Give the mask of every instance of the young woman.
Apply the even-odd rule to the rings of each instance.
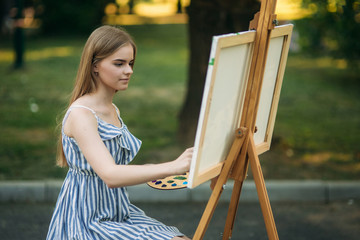
[[[131,134],[122,120],[118,109],[112,102],[115,92],[127,90],[133,70],[136,53],[136,47],[131,37],[124,31],[118,28],[109,26],[102,26],[95,30],[88,39],[83,51],[70,104],[63,120],[57,162],[61,166],[68,166],[69,170],[60,192],[49,228],[47,239],[71,240],[116,239],[122,240],[131,239],[188,239],[174,227],[167,226],[145,215],[143,211],[130,203],[125,187],[176,174],[182,174],[189,170],[193,149],[189,148],[175,160],[166,163],[147,165],[127,165],[134,158],[142,142]]]

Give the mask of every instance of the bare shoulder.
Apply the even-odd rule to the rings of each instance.
[[[70,137],[74,137],[75,134],[80,132],[81,131],[97,131],[97,120],[93,112],[89,109],[81,107],[72,107],[67,119],[65,123],[64,124],[64,133]]]

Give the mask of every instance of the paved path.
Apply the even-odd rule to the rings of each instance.
[[[327,204],[316,202],[279,202],[271,203],[280,240],[355,240],[359,239],[360,233],[360,203],[356,200],[350,200],[348,201],[334,201]],[[0,239],[5,240],[40,240],[45,238],[54,203],[35,203],[31,204],[21,203],[0,203]],[[147,203],[139,203],[136,204],[144,210],[149,215],[162,221],[167,224],[176,226],[187,235],[191,237],[195,231],[200,218],[205,206],[206,202],[179,202],[157,203],[153,202]],[[236,221],[234,234],[232,239],[257,239],[255,240],[267,239],[267,236],[259,204],[255,202],[240,202],[239,210]],[[214,216],[203,240],[217,240],[221,239],[220,235],[223,230],[227,212],[228,203],[222,201],[216,209]]]
[[[316,181],[294,180],[290,181],[278,180],[270,180],[266,182],[266,186],[269,196],[271,202],[280,201],[311,201],[326,202],[339,201],[354,199],[360,199],[360,181]],[[63,180],[49,180],[47,181],[0,181],[0,203],[13,202],[19,203],[24,202],[55,202],[58,196]],[[209,199],[211,192],[208,182],[193,189],[185,189],[174,191],[161,191],[153,189],[145,184],[129,187],[128,190],[132,201],[137,201],[156,202],[160,201],[167,202],[180,202],[197,201],[204,202]],[[250,180],[245,180],[241,195],[241,199],[248,202],[257,201],[258,197],[254,182]],[[229,201],[232,193],[233,182],[229,181],[226,185],[226,187],[221,196],[221,201]]]

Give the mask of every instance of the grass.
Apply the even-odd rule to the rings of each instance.
[[[336,61],[326,58],[308,58],[294,55],[289,58],[280,100],[272,147],[273,151],[264,154],[263,161],[265,168],[264,174],[273,179],[280,178],[285,174],[289,178],[307,179],[311,178],[324,179],[360,179],[360,149],[359,145],[360,135],[360,107],[359,94],[360,87],[359,74],[337,66]]]
[[[350,72],[337,62],[325,57],[312,58],[291,54],[289,57],[282,90],[271,150],[260,156],[265,177],[273,179],[360,179],[360,128],[359,73]],[[54,129],[67,103],[73,84],[82,48],[87,37],[40,38],[32,37],[26,41],[26,69],[19,71],[9,71],[12,60],[11,43],[3,39],[0,43],[0,73],[1,77],[0,98],[0,179],[34,179],[63,178],[67,170],[54,167],[57,135]],[[143,147],[134,163],[161,162],[175,158],[183,149],[176,142],[177,115],[184,98],[187,73],[187,63],[188,55],[186,26],[181,25],[128,26],[127,30],[133,35],[138,46],[138,55],[136,60],[135,71],[130,87],[127,91],[119,93],[114,100],[120,109],[122,117],[133,134],[143,141]]]

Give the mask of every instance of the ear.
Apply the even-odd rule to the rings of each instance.
[[[97,64],[93,64],[93,68],[92,66],[93,69],[92,69],[94,73],[98,73],[98,65]]]

